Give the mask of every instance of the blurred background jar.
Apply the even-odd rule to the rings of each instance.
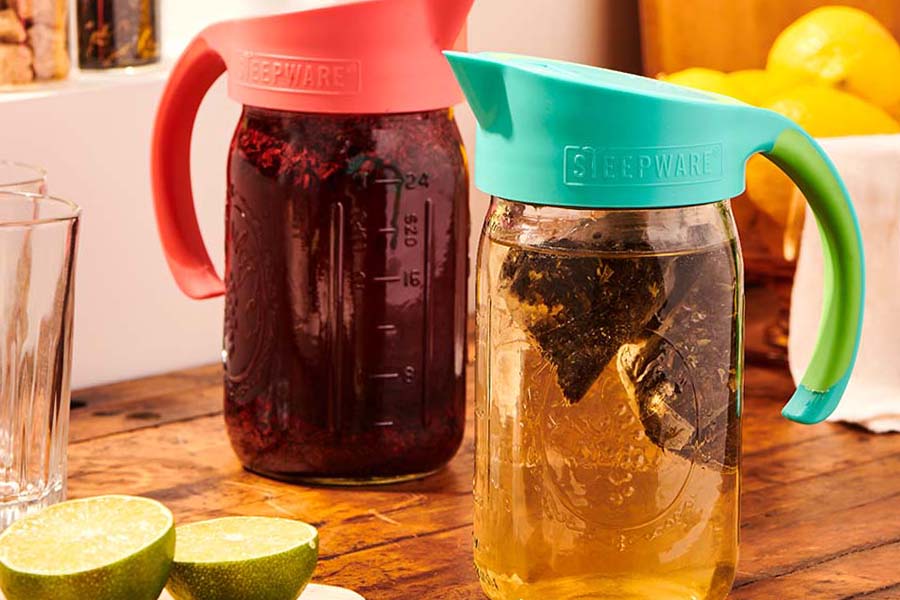
[[[77,23],[79,66],[83,69],[104,69],[145,65],[158,62],[160,57],[159,22],[159,11],[158,0],[78,0],[77,13]]]
[[[61,79],[68,75],[70,68],[68,36],[68,0],[0,0],[0,87],[32,83],[38,81]]]

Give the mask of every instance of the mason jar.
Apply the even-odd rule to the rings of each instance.
[[[484,590],[493,599],[614,598],[669,600],[725,598],[733,581],[738,554],[740,407],[742,377],[743,285],[741,256],[729,201],[666,209],[598,210],[544,206],[494,198],[481,236],[477,282],[475,560]]]

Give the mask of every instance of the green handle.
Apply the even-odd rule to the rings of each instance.
[[[791,177],[804,194],[818,222],[825,261],[824,298],[822,316],[816,346],[809,366],[799,386],[782,412],[785,417],[801,423],[811,424],[820,422],[829,416],[837,406],[846,387],[857,355],[861,333],[865,287],[864,254],[858,221],[848,193],[834,166],[817,143],[802,130],[791,127],[782,131],[771,150],[763,154]]]

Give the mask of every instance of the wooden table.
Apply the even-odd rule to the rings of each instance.
[[[221,366],[211,366],[77,392],[72,419],[70,458],[70,492],[73,497],[110,493],[143,494],[167,503],[181,522],[226,515],[272,515],[302,519],[320,527],[322,553],[315,580],[358,590],[369,600],[390,599],[454,600],[483,598],[471,565],[473,440],[471,422],[463,449],[445,470],[423,481],[372,489],[316,489],[278,483],[245,472],[230,449],[222,418]],[[828,424],[805,428],[780,418],[779,409],[792,390],[790,378],[782,369],[747,368],[741,563],[733,598],[747,600],[900,599],[900,436],[874,436],[850,427]]]

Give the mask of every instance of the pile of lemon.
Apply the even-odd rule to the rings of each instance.
[[[792,119],[815,137],[824,137],[900,133],[900,44],[882,24],[866,12],[846,6],[828,6],[814,10],[797,20],[779,35],[769,52],[766,68],[725,73],[703,68],[693,68],[659,77],[669,82],[730,96],[753,105],[771,109]],[[753,202],[783,226],[786,222],[793,188],[789,180],[762,157],[755,157],[749,162],[747,174],[748,194]]]

